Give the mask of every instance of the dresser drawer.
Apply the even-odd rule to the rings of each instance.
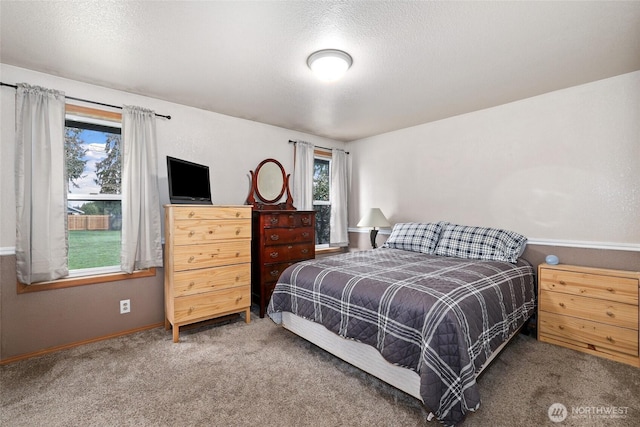
[[[312,226],[315,213],[311,212],[301,213],[282,213],[272,212],[274,213],[262,214],[262,225],[267,228],[274,227],[301,227]]]
[[[540,309],[545,311],[594,321],[637,330],[638,328],[638,307],[634,305],[626,304],[615,301],[609,301],[602,299],[592,298],[557,292],[541,290],[540,294],[539,303]]]
[[[173,205],[171,208],[173,212],[173,216],[174,220],[199,219],[205,219],[209,220],[214,219],[251,219],[251,215],[252,211],[250,206],[229,206],[212,208],[211,206],[177,206]]]
[[[313,258],[315,254],[315,246],[311,243],[303,243],[299,244],[287,245],[267,246],[262,249],[262,259],[265,264],[285,262],[286,261],[301,260]]]
[[[174,304],[174,322],[178,324],[188,323],[224,314],[230,312],[235,312],[240,311],[250,306],[250,286],[240,286],[207,293],[176,298]]]
[[[270,264],[266,264],[262,266],[261,278],[262,276],[265,282],[271,282],[275,283],[286,268],[294,264],[294,262],[284,262],[286,263]]]
[[[636,357],[638,356],[638,330],[623,328],[578,318],[539,311],[539,335],[542,340],[546,337],[566,342],[573,345],[597,351],[605,349]]]
[[[314,232],[313,228],[307,227],[302,228],[267,228],[263,230],[263,236],[265,245],[272,245],[290,243],[302,243],[311,242],[314,237]]]
[[[540,268],[539,286],[541,290],[548,290],[589,297],[600,298],[608,300],[621,302],[638,306],[638,279],[596,274],[558,270],[546,268]]]
[[[192,270],[188,270],[175,273],[173,279],[173,296],[178,297],[197,294],[239,286],[251,284],[251,263],[245,263],[211,268]]]
[[[223,265],[247,263],[251,261],[251,240],[241,240],[206,244],[201,244],[186,246],[178,246],[174,247],[173,258],[173,270],[178,271],[223,266]]]
[[[186,220],[176,221],[173,231],[174,235],[174,245],[188,245],[196,243],[205,243],[209,241],[236,239],[251,239],[251,222],[246,219],[218,220]]]

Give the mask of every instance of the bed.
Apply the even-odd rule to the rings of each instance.
[[[300,262],[289,267],[280,275],[266,312],[272,320],[344,360],[421,400],[429,411],[444,425],[454,425],[463,420],[466,414],[479,408],[480,402],[476,381],[478,376],[535,311],[534,268],[520,257],[527,238],[507,230],[439,223],[404,223],[395,225],[389,238],[382,248],[348,253]]]

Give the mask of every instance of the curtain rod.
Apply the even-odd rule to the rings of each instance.
[[[68,96],[65,95],[65,98],[77,101],[85,102],[112,108],[122,109],[122,106],[113,105],[99,102],[85,99]],[[16,85],[0,82],[0,86],[4,86],[11,87],[17,89],[18,86]],[[165,115],[154,113],[157,117],[161,117],[165,118],[169,120],[171,119],[171,115]]]
[[[315,147],[326,150],[330,151],[334,151],[333,150],[332,148],[323,147],[319,146],[315,146]],[[291,140],[287,141],[290,143],[297,144],[297,141]],[[347,151],[345,151],[345,154],[349,154],[349,152]]]

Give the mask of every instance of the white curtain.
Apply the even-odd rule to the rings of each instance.
[[[19,83],[16,95],[16,255],[17,277],[20,282],[26,284],[57,279],[68,275],[67,216],[67,184],[65,168],[64,130],[65,126],[65,93]]]
[[[162,265],[161,227],[160,208],[157,178],[156,122],[154,112],[138,107],[124,106],[122,118],[122,228],[121,269],[128,273],[138,270]]]
[[[331,204],[330,223],[330,246],[348,246],[348,216],[347,203],[348,185],[347,162],[347,155],[345,151],[341,149],[332,149],[331,177],[331,181],[330,200]]]
[[[296,145],[294,162],[293,185],[293,198],[294,206],[299,210],[313,210],[313,181],[314,159],[314,145],[303,141],[297,141]]]

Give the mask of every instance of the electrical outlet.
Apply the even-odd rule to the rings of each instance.
[[[123,314],[128,313],[131,311],[131,307],[130,300],[128,299],[126,300],[121,300],[120,303],[120,314]]]

